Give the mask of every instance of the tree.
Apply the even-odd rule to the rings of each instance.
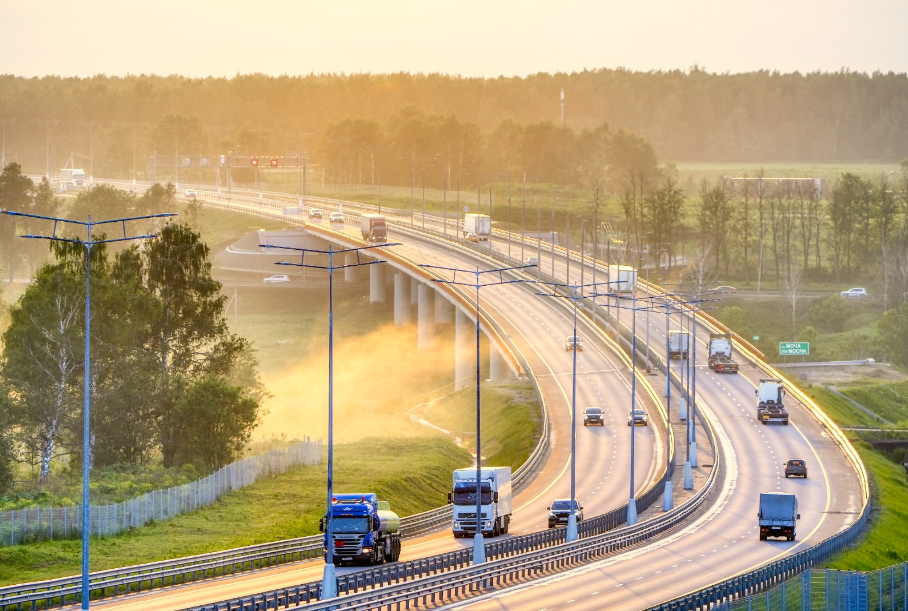
[[[180,422],[174,459],[176,463],[190,463],[198,459],[202,461],[208,469],[213,471],[237,459],[245,446],[258,419],[258,402],[245,394],[244,387],[229,384],[220,376],[208,376],[194,383],[175,405],[175,419]]]
[[[809,316],[811,321],[825,329],[831,332],[840,332],[844,330],[845,324],[853,312],[853,308],[848,304],[844,298],[838,295],[833,295],[825,299],[812,307]]]
[[[221,284],[211,278],[208,247],[190,227],[180,224],[168,224],[162,230],[159,238],[151,243],[145,252],[145,287],[153,300],[145,322],[149,334],[144,344],[145,356],[153,365],[154,391],[151,400],[158,425],[158,434],[165,466],[172,466],[180,451],[180,421],[177,408],[182,392],[208,376],[229,376],[239,356],[248,346],[247,341],[229,332],[223,314],[226,297],[220,295]]]
[[[43,268],[12,310],[10,326],[4,334],[4,347],[0,370],[9,390],[11,420],[19,440],[26,449],[27,460],[38,467],[40,483],[47,480],[52,460],[58,455],[58,438],[73,428],[81,404],[79,392],[83,365],[84,284],[66,270],[64,265],[57,263]]]
[[[684,198],[683,193],[675,179],[669,176],[664,181],[660,187],[652,192],[645,198],[644,217],[646,224],[651,229],[648,235],[648,246],[654,261],[658,262],[660,255],[664,252],[667,258],[666,267],[670,267],[675,250],[678,246],[677,242],[682,228]]]
[[[908,366],[908,304],[904,304],[896,309],[887,310],[877,322],[877,342],[884,354],[892,363],[902,367]]]
[[[14,162],[7,165],[0,174],[0,210],[24,211],[32,200],[34,185],[33,181],[22,173],[20,164]],[[19,258],[23,252],[21,241],[16,239],[17,222],[7,217],[0,224],[0,264],[8,273],[11,282],[14,278]]]

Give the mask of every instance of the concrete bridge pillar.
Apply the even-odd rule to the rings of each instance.
[[[359,267],[348,267],[344,269],[344,281],[350,283],[357,282],[359,278]],[[355,265],[357,262],[357,258],[356,253],[346,253],[344,263],[346,265]],[[373,267],[377,267],[380,265],[375,265]]]
[[[402,326],[410,323],[410,305],[409,301],[410,279],[408,275],[403,273],[398,273],[394,275],[394,321],[396,326]]]
[[[434,316],[435,312],[434,301],[436,301],[436,297],[434,288],[424,283],[420,282],[418,288],[418,350],[424,350],[431,349],[434,344],[435,325]]]
[[[370,273],[370,303],[384,303],[386,299],[385,294],[385,278],[384,267],[386,264],[369,265]]]
[[[458,307],[456,311],[455,336],[455,390],[469,386],[474,382],[475,376],[475,325],[468,315]]]
[[[410,285],[410,302],[412,306],[418,304],[419,298],[418,293],[418,289],[421,283],[415,278],[410,277],[411,282]]]
[[[435,298],[435,320],[436,324],[451,324],[454,305],[450,301],[443,297],[441,293],[436,293]]]
[[[498,346],[490,339],[490,344],[489,348],[490,358],[490,379],[493,381],[504,380],[510,377],[509,367]]]

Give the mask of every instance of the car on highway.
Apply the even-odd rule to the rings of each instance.
[[[638,408],[637,409],[631,410],[628,414],[628,426],[636,425],[639,424],[645,426],[648,424],[648,417],[647,413],[644,409]]]
[[[843,297],[852,297],[861,298],[869,296],[866,288],[859,287],[855,287],[842,292],[839,294]]]
[[[534,265],[538,266],[539,264],[539,258],[535,256],[530,256],[525,259],[525,265]]]
[[[557,526],[567,526],[571,512],[572,505],[578,523],[583,520],[583,507],[575,499],[572,503],[571,499],[556,499],[548,509],[548,528],[554,528]]]
[[[464,237],[466,241],[471,242],[478,243],[479,239],[478,235],[474,232],[467,232]]]
[[[583,419],[583,426],[595,425],[604,426],[604,419],[601,407],[588,407],[584,410]]]
[[[345,223],[345,218],[343,213],[337,212],[332,212],[329,216],[329,222],[333,224],[334,223]]]
[[[575,350],[579,352],[583,351],[583,343],[582,339],[578,336],[568,336],[565,341],[565,350],[568,351]]]
[[[187,199],[192,200],[196,200],[198,196],[196,191],[195,190],[190,188],[191,189],[186,189],[184,192],[184,197]]]
[[[727,285],[721,285],[723,286],[718,286],[712,289],[710,289],[714,292],[725,293],[737,292],[737,288],[733,286]]]
[[[323,213],[320,209],[312,208],[308,212],[308,218],[311,220],[321,220],[323,217]]]
[[[290,282],[289,276],[281,274],[277,274],[264,278],[262,282],[269,283],[279,283]]]
[[[784,463],[785,466],[784,473],[786,478],[793,477],[800,477],[807,478],[807,470],[806,461],[802,459],[790,459]]]

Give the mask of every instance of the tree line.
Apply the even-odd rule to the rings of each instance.
[[[160,234],[156,239],[114,250],[102,244],[91,247],[92,326],[91,347],[91,465],[99,467],[116,464],[144,464],[158,457],[167,466],[195,463],[212,470],[237,459],[257,422],[260,402],[265,394],[248,341],[228,331],[223,313],[225,298],[220,293],[221,284],[212,279],[208,247],[188,224],[174,222],[144,229]],[[82,463],[82,402],[84,383],[84,347],[86,252],[82,244],[51,242],[52,260],[40,266],[25,293],[10,309],[0,365],[0,486],[10,484],[14,460],[31,466],[39,482],[45,482],[54,462],[67,455],[70,466]],[[143,214],[146,210],[163,211],[172,206],[174,187],[155,185],[142,198],[101,185],[79,195],[70,214],[72,218],[114,218]],[[32,185],[13,163],[0,176],[0,208],[15,209],[6,202],[37,202],[46,185]],[[24,231],[10,216],[0,218],[4,233]],[[44,213],[54,213],[59,205],[53,198]],[[5,188],[12,184],[21,190],[15,194]],[[52,228],[45,226],[38,233],[47,235]]]
[[[635,72],[617,69],[490,79],[404,73],[278,77],[253,74],[226,79],[140,76],[76,78],[0,76],[0,113],[6,136],[6,155],[28,167],[43,168],[50,152],[52,170],[61,167],[72,156],[76,167],[92,164],[98,176],[132,175],[134,153],[138,172],[148,174],[152,156],[215,156],[231,150],[246,155],[280,155],[307,151],[315,164],[330,164],[336,151],[320,145],[327,133],[342,123],[360,118],[388,125],[406,135],[412,106],[431,118],[442,134],[459,134],[460,148],[451,135],[448,150],[434,151],[417,166],[412,141],[409,148],[411,169],[418,173],[476,149],[481,165],[473,162],[464,169],[478,173],[469,179],[484,183],[491,174],[534,172],[533,166],[544,167],[551,152],[546,139],[516,168],[497,148],[509,146],[510,125],[529,126],[549,122],[548,130],[560,130],[560,90],[565,92],[564,126],[578,133],[605,125],[641,135],[669,161],[759,162],[897,161],[908,156],[908,76],[902,74],[752,72],[739,74],[712,74],[695,67],[687,71]],[[398,153],[409,149],[395,138],[393,151],[381,156],[388,168],[399,163]]]

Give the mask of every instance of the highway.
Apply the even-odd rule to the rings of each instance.
[[[698,326],[697,394],[703,414],[713,425],[725,465],[712,509],[675,531],[616,556],[449,606],[483,609],[642,609],[812,546],[857,520],[863,505],[861,481],[825,426],[790,395],[786,399],[791,425],[762,425],[756,422],[754,389],[762,373],[756,366],[742,363],[741,374],[715,374],[705,367],[708,327]],[[510,285],[483,291],[483,308],[502,325],[534,373],[552,416],[552,451],[540,475],[517,498],[512,535],[545,527],[545,507],[553,498],[568,496],[570,353],[563,350],[563,338],[571,333],[569,310],[559,300],[536,297],[528,286]],[[578,406],[602,405],[609,426],[578,430],[578,495],[588,517],[624,503],[628,499],[629,431],[637,434],[637,491],[658,474],[664,454],[664,436],[654,427],[627,428],[625,418],[630,402],[628,373],[625,366],[589,329],[580,332],[586,349],[578,359]],[[308,563],[95,603],[95,607],[176,608],[238,596],[240,592],[262,592],[287,584],[319,580],[321,563]],[[801,515],[796,542],[758,540],[756,515],[759,492],[780,490],[797,493]],[[405,243],[394,249],[420,263],[470,268],[477,264],[473,258],[392,232],[391,238]],[[403,560],[471,544],[442,533],[405,541]],[[811,474],[808,480],[786,480],[782,472],[782,461],[794,457],[806,459]],[[542,250],[541,268],[566,280],[568,272],[563,256]],[[665,315],[650,314],[649,340],[655,351],[665,344]],[[646,314],[637,313],[638,350],[646,336]],[[571,264],[570,281],[580,281],[577,261]],[[631,313],[621,313],[621,325],[630,328]],[[674,315],[672,327],[677,328],[680,315]],[[502,253],[500,239],[491,245]],[[591,282],[589,267],[584,282]]]
[[[570,498],[570,414],[572,354],[564,349],[564,339],[573,332],[572,310],[564,300],[538,297],[539,288],[532,284],[510,284],[481,290],[481,307],[505,329],[533,372],[550,411],[552,441],[550,454],[536,479],[516,496],[510,536],[547,529],[547,508],[555,498]],[[636,434],[636,494],[644,490],[659,477],[664,467],[665,437],[654,411],[650,426],[627,427],[626,419],[630,404],[630,373],[625,363],[586,325],[579,333],[584,339],[584,350],[577,355],[577,406],[580,419],[584,406],[602,406],[607,425],[602,427],[577,427],[576,489],[586,517],[598,515],[626,503],[630,495],[630,432]],[[320,580],[324,564],[319,561],[266,569],[235,576],[163,589],[92,603],[95,608],[143,610],[186,607]],[[389,238],[403,243],[392,250],[418,263],[473,269],[478,262],[467,255],[449,252],[403,235],[393,235]],[[404,540],[402,561],[472,546],[472,539],[454,539],[448,529],[433,534]],[[638,403],[648,407],[648,397],[637,383]],[[339,567],[338,576],[357,570],[362,567]],[[347,226],[347,233],[358,238],[359,227]],[[273,260],[287,257],[279,254]]]

